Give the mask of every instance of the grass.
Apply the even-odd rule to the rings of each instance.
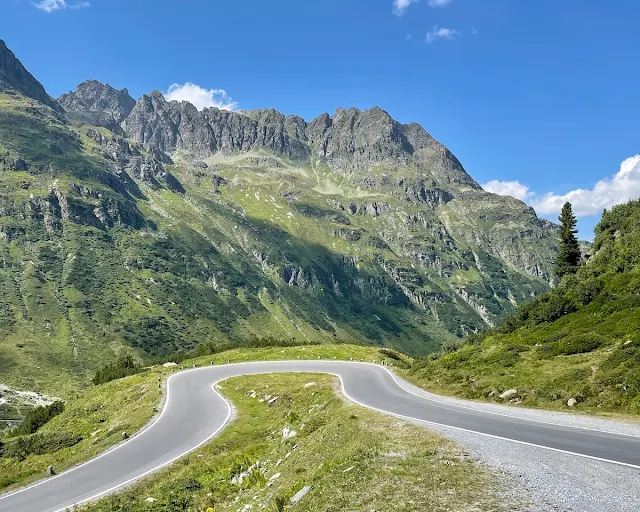
[[[379,348],[346,344],[333,345],[325,344],[299,347],[278,347],[256,348],[249,349],[245,348],[234,349],[217,354],[204,356],[184,361],[181,365],[187,367],[197,364],[202,366],[207,365],[212,361],[216,364],[232,363],[250,361],[300,360],[313,360],[318,359],[329,360],[334,359],[346,361],[350,360],[367,362],[378,361],[395,362],[395,367],[399,365],[398,361],[381,352]],[[407,356],[402,356],[409,364],[412,360]]]
[[[154,415],[160,403],[161,393],[158,384],[158,378],[164,376],[158,371],[150,371],[91,388],[86,392],[67,402],[64,412],[39,429],[39,433],[59,434],[64,433],[73,436],[80,436],[82,440],[73,446],[42,455],[31,455],[22,461],[0,457],[0,493],[29,483],[43,477],[48,466],[53,465],[56,471],[60,472],[92,458],[121,441],[123,432],[134,433],[144,426]]]
[[[484,469],[478,466],[454,445],[441,437],[415,425],[344,402],[336,395],[337,383],[333,377],[315,374],[280,374],[234,378],[222,383],[221,390],[236,406],[237,417],[219,437],[166,469],[122,492],[84,508],[86,512],[178,510],[207,511],[267,510],[275,512],[288,509],[310,511],[377,510],[483,511],[516,510],[517,504],[505,502],[496,480]],[[289,507],[289,499],[305,486],[312,486],[309,492],[296,507]],[[266,405],[269,396],[281,397],[272,406]],[[282,433],[294,431],[295,435],[289,438]]]
[[[91,387],[80,393],[76,392],[68,401],[63,412],[41,428],[39,432],[50,433],[64,433],[82,438],[81,442],[71,447],[43,455],[32,455],[21,461],[0,457],[0,491],[9,490],[41,478],[48,466],[52,465],[59,472],[86,461],[121,441],[123,430],[131,435],[151,420],[159,406],[162,394],[158,384],[159,377],[163,379],[172,372],[158,365],[139,374]],[[379,361],[394,362],[396,367],[403,364],[372,347],[345,345],[319,345],[304,347],[249,349],[236,349],[209,356],[204,356],[184,361],[180,365],[188,368],[194,365],[222,364],[230,362],[258,361],[288,359],[325,359]]]

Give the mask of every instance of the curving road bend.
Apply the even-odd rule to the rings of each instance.
[[[96,458],[64,473],[0,498],[0,512],[59,512],[78,504],[96,499],[136,480],[170,463],[205,443],[223,429],[231,415],[231,406],[214,388],[215,383],[235,376],[282,372],[332,373],[341,379],[344,395],[358,404],[394,415],[448,426],[473,432],[640,469],[640,437],[631,436],[520,419],[430,400],[413,394],[402,386],[400,381],[384,367],[366,363],[331,361],[283,361],[233,364],[200,368],[176,373],[167,380],[167,403],[157,420],[143,432]]]

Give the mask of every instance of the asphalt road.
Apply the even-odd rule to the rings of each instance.
[[[432,401],[410,393],[383,367],[365,363],[330,361],[283,361],[233,364],[194,369],[174,374],[169,379],[166,405],[158,419],[145,431],[83,465],[24,489],[0,498],[0,512],[58,512],[109,493],[168,464],[205,443],[223,429],[231,414],[231,407],[224,398],[215,391],[213,384],[234,376],[280,372],[311,372],[335,374],[341,378],[344,395],[361,405],[400,416],[417,419],[554,450],[607,461],[640,469],[640,437],[636,437],[525,420]]]

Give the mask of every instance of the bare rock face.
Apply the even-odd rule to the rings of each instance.
[[[400,124],[392,119],[389,114],[377,107],[363,112],[354,108],[337,110],[333,117],[324,114],[310,123],[308,133],[310,142],[315,149],[317,156],[323,159],[335,170],[343,172],[355,169],[367,168],[372,164],[384,162],[399,164],[407,163],[414,151]]]
[[[130,113],[136,102],[129,94],[127,89],[119,90],[94,80],[89,80],[80,84],[75,90],[61,96],[58,101],[67,112],[74,115],[86,123],[107,128],[118,134],[123,134],[120,124]]]
[[[272,109],[251,111],[246,113],[224,111],[216,108],[210,108],[199,111],[189,102],[166,101],[162,94],[156,91],[148,95],[144,95],[136,104],[128,118],[121,124],[126,136],[141,144],[149,151],[157,150],[169,154],[179,151],[184,151],[199,158],[207,157],[219,152],[226,154],[249,151],[255,149],[265,149],[296,162],[306,162],[309,158],[309,150],[305,143],[305,121],[296,116],[286,116]]]
[[[55,100],[52,99],[46,92],[43,86],[33,77],[16,57],[12,51],[8,49],[4,41],[0,39],[0,93],[7,92],[17,92],[47,105],[58,112],[62,110]]]

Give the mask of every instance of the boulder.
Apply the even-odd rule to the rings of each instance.
[[[282,432],[282,434],[283,440],[290,439],[296,436],[297,434],[298,433],[294,430],[292,430],[287,427],[285,427]]]
[[[567,402],[567,406],[572,407],[576,405],[578,403],[576,399],[572,397]]]
[[[499,397],[499,398],[504,399],[511,397],[514,395],[516,395],[518,391],[514,388],[507,390],[500,394]]]
[[[292,504],[296,504],[311,490],[311,486],[305,486],[292,497],[290,499],[290,503]]]

